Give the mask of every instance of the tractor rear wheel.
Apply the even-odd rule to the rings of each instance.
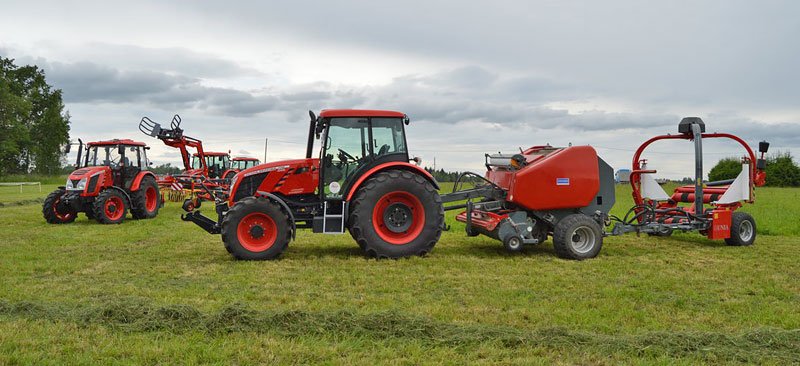
[[[290,239],[291,230],[289,229],[288,218],[279,205],[265,198],[251,196],[243,199],[238,202],[228,211],[223,220],[221,229],[222,239],[226,248],[236,259],[245,260],[270,260],[279,257],[287,247]]]
[[[596,257],[599,253],[601,249],[603,240],[603,234],[600,225],[590,217],[582,214],[572,214],[559,221],[555,226],[553,233],[553,245],[557,255],[561,258],[579,260],[587,259]]]
[[[123,222],[128,210],[127,198],[120,192],[116,189],[105,189],[98,195],[93,204],[94,214],[97,221],[102,224],[118,224]]]
[[[142,179],[139,189],[131,194],[132,203],[131,212],[134,219],[147,219],[156,217],[160,207],[160,196],[157,183],[153,177],[148,175]]]
[[[53,224],[60,224],[71,223],[76,219],[77,213],[67,208],[63,207],[59,208],[62,196],[67,192],[62,189],[57,189],[48,195],[44,201],[42,211],[44,217],[47,222]]]
[[[732,213],[730,238],[725,239],[726,244],[732,246],[749,246],[754,243],[756,236],[756,226],[755,221],[752,216],[744,212],[736,212]]]
[[[444,212],[440,196],[429,181],[418,174],[407,171],[390,170],[378,173],[363,184],[353,199],[348,222],[351,234],[368,256],[379,258],[395,258],[428,254],[440,238],[444,219]]]

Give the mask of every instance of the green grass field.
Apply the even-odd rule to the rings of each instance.
[[[46,225],[36,202],[56,185],[46,185],[42,195],[34,188],[0,188],[0,359],[0,364],[183,364],[206,363],[233,364],[273,363],[394,364],[703,364],[731,363],[800,364],[800,224],[800,189],[760,188],[757,204],[746,208],[757,220],[759,236],[753,247],[729,247],[689,233],[661,239],[634,235],[607,238],[599,258],[580,262],[557,259],[549,242],[516,256],[506,253],[499,242],[485,237],[467,238],[450,211],[447,222],[452,225],[428,257],[377,261],[364,258],[348,235],[330,236],[300,232],[281,260],[268,262],[236,262],[226,253],[219,239],[180,219],[178,204],[168,203],[157,219],[104,227],[81,216],[73,225]],[[622,214],[631,204],[629,187],[619,187],[615,213]]]

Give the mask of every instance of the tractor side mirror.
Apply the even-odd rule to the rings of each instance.
[[[765,159],[762,158],[757,160],[756,165],[757,170],[761,170],[762,171],[766,170],[766,166],[767,164]]]
[[[770,145],[770,143],[766,141],[763,141],[759,142],[759,152],[763,153],[767,153]]]
[[[63,154],[69,154],[71,150],[71,142],[68,141],[68,142],[64,148],[63,152],[65,153]]]

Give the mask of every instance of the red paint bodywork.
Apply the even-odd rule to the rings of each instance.
[[[547,210],[584,207],[590,204],[597,194],[600,188],[597,152],[590,146],[577,146],[558,148],[547,146],[534,146],[522,152],[526,160],[527,165],[518,170],[494,169],[487,171],[486,178],[504,189],[508,191],[508,201],[533,210]]]
[[[83,197],[93,197],[98,195],[102,190],[112,186],[114,186],[113,179],[114,172],[107,166],[90,166],[73,171],[69,176],[68,179],[73,180],[79,180],[83,178],[87,179],[86,187],[84,189],[79,195]],[[145,176],[151,176],[155,179],[155,175],[149,171],[140,171],[133,180],[129,191],[138,191],[142,180]],[[97,183],[93,190],[89,191],[91,178],[99,175]]]
[[[395,111],[383,110],[369,110],[347,109],[334,109],[330,110],[322,110],[319,116],[322,118],[347,117],[377,117],[398,118],[402,118],[406,116],[404,113]]]
[[[146,146],[146,144],[141,142],[136,141],[129,139],[114,139],[110,140],[91,142],[87,143],[87,146],[102,146],[117,145],[121,144],[123,145],[142,146]]]
[[[237,191],[242,180],[247,177],[257,174],[268,172],[267,176],[259,185],[257,191],[272,193],[279,193],[285,196],[304,194],[311,194],[315,193],[318,187],[319,179],[319,159],[312,158],[310,159],[299,159],[280,161],[267,163],[243,170],[235,176],[228,199],[231,206],[235,203],[233,193]]]

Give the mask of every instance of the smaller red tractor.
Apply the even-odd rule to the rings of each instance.
[[[184,199],[183,192],[189,192],[190,197],[184,201],[184,207],[198,207],[201,200],[214,200],[213,195],[228,190],[228,183],[219,177],[229,166],[229,157],[227,153],[204,152],[202,141],[198,139],[185,135],[180,127],[181,121],[180,115],[175,114],[169,128],[163,128],[157,123],[147,117],[143,117],[139,125],[139,130],[145,134],[163,141],[165,145],[179,149],[184,167],[184,171],[178,175],[164,177],[158,181],[159,186],[165,190],[179,189],[181,193],[180,199]],[[194,148],[197,152],[191,155],[188,148]],[[202,181],[203,189],[199,188]],[[169,196],[171,201],[173,196]]]
[[[230,170],[231,164],[230,155],[226,152],[210,152],[206,151],[202,153],[205,161],[205,165],[207,168],[207,177],[211,179],[224,179],[225,174]],[[192,154],[192,169],[199,169],[202,167],[200,155],[197,153]]]
[[[232,179],[234,175],[243,170],[260,165],[260,160],[256,158],[248,157],[236,157],[231,160],[231,164],[229,169],[222,175],[222,178],[227,180]]]
[[[80,139],[76,168],[69,176],[65,186],[59,188],[47,196],[43,205],[43,216],[48,223],[55,224],[72,223],[80,212],[84,212],[89,219],[95,219],[102,224],[118,224],[124,221],[128,210],[135,219],[154,218],[158,213],[161,202],[155,175],[148,170],[149,164],[146,155],[148,148],[144,143],[126,139],[117,139],[87,143],[85,150]]]

